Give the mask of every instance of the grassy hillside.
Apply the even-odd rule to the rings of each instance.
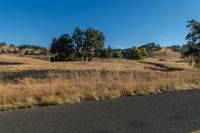
[[[138,61],[122,59],[94,59],[94,61],[90,62],[56,62],[52,63],[47,60],[44,60],[39,58],[40,56],[35,57],[29,56],[6,55],[0,55],[0,72],[15,72],[33,70],[85,70],[99,70],[118,71],[152,71],[151,68],[156,68],[160,67],[155,65],[146,63],[144,62],[153,62],[161,64],[166,66],[167,67],[175,68],[179,68],[187,70],[187,69],[191,69],[191,67],[189,67],[188,63],[182,59],[180,59],[180,54],[170,51],[172,50],[167,50],[166,55],[163,54],[164,49],[159,51],[153,52],[149,56],[155,58],[148,58],[143,61]],[[164,57],[165,61],[159,59],[163,59]]]
[[[0,43],[0,54],[10,54],[25,55],[39,55],[37,56],[41,55],[39,56],[45,55],[49,55],[49,49],[47,48],[42,47],[35,45],[23,45],[17,46],[4,43]]]
[[[79,102],[83,100],[94,100],[114,98],[126,95],[148,94],[174,90],[182,90],[196,88],[200,88],[200,72],[195,69],[196,73],[193,72],[193,68],[189,66],[187,62],[179,58],[181,56],[176,53],[168,49],[166,54],[163,49],[152,53],[154,58],[149,58],[142,61],[137,61],[122,59],[103,59],[105,60],[96,59],[91,62],[62,62],[50,63],[49,61],[41,59],[28,57],[23,57],[15,55],[0,55],[0,94],[0,110],[9,109],[22,108],[27,107],[70,103]]]
[[[176,59],[177,60],[181,58],[181,54],[177,52],[175,52],[171,49],[167,48],[161,48],[163,49],[153,51],[149,53],[149,56],[153,58],[168,59]]]

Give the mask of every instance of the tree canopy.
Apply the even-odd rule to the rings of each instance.
[[[102,32],[99,31],[92,28],[89,28],[85,30],[85,31],[79,28],[76,28],[71,36],[68,34],[61,35],[59,38],[54,38],[52,42],[50,50],[52,55],[51,61],[78,61],[76,60],[83,61],[90,61],[95,57],[99,55],[101,50],[103,49],[104,45],[105,38]]]
[[[190,20],[192,21],[188,21],[187,29],[188,27],[190,30],[190,31],[186,37],[186,40],[188,40],[188,42],[186,46],[187,49],[184,54],[189,60],[191,65],[192,64],[194,63],[194,66],[200,68],[200,22],[199,22],[195,20]]]
[[[98,55],[101,49],[103,48],[104,44],[105,38],[102,32],[99,32],[99,31],[92,28],[88,28],[85,33],[85,47],[84,45],[86,52],[85,50],[84,62],[86,59],[86,57],[88,57],[88,61],[91,61],[94,57]]]
[[[54,38],[51,45],[50,51],[53,56],[51,57],[51,61],[72,61],[74,58],[74,47],[72,43],[72,40],[69,34],[65,34],[63,35],[62,35],[58,38]]]

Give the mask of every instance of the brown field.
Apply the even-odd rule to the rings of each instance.
[[[167,50],[167,52],[157,51],[162,55],[155,58],[149,58],[142,61],[136,61],[121,59],[102,59],[104,60],[96,59],[91,62],[73,62],[51,63],[46,60],[27,57],[21,57],[14,55],[1,55],[0,58],[0,110],[38,106],[70,103],[79,102],[85,100],[95,100],[115,98],[122,96],[129,96],[143,94],[159,93],[165,91],[170,91],[177,90],[177,91],[189,89],[200,88],[200,73],[198,70],[194,70],[185,60],[179,58],[179,56],[171,51]]]

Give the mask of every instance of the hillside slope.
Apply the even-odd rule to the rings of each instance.
[[[181,58],[181,54],[177,52],[175,52],[172,50],[167,48],[163,48],[159,50],[155,50],[149,53],[149,57],[161,59],[180,59]]]

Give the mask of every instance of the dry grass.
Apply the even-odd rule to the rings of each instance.
[[[97,60],[87,63],[89,62],[59,62],[51,63],[48,61],[37,59],[30,58],[26,57],[21,57],[14,55],[1,55],[0,57],[0,73],[3,72],[16,72],[32,70],[32,71],[43,70],[69,70],[73,71],[80,70],[95,70],[102,71],[100,70],[117,71],[152,71],[152,69],[148,69],[153,67],[157,69],[157,66],[146,64],[136,61],[129,60],[123,59],[107,59],[101,60],[95,59]],[[167,61],[158,61],[160,60],[155,58],[151,58],[144,61],[151,62],[162,64],[170,67],[188,69],[193,69],[187,64],[189,63],[182,62],[178,62],[182,60],[178,59],[171,59]],[[1,65],[1,64],[5,63],[5,64],[10,62],[13,63],[13,62],[17,63],[21,63],[23,64],[15,65]]]
[[[189,132],[192,133],[200,133],[200,130],[196,130],[198,131]]]
[[[181,59],[169,59],[165,61],[159,61],[159,59],[148,59],[143,62],[137,61],[112,59],[104,60],[100,60],[96,59],[95,61],[89,63],[79,62],[53,63],[49,63],[48,61],[36,59],[32,59],[27,57],[21,57],[10,55],[0,55],[0,64],[6,63],[0,66],[0,73],[11,72],[21,72],[30,70],[34,73],[38,70],[58,70],[62,71],[69,70],[74,72],[74,76],[70,78],[60,75],[56,77],[52,76],[41,78],[29,78],[21,77],[20,79],[10,80],[0,80],[0,110],[22,108],[27,107],[60,104],[79,102],[85,100],[90,100],[109,99],[127,95],[133,95],[157,93],[164,91],[192,89],[195,88],[200,88],[200,74],[199,70],[194,73],[191,67],[187,63],[179,61]],[[85,71],[94,71],[94,74],[82,75],[78,75],[78,70]],[[19,65],[4,65],[8,62],[12,62],[24,63]],[[168,69],[173,70],[169,72]]]
[[[150,57],[160,58],[165,59],[177,59],[181,57],[181,55],[180,54],[175,52],[170,49],[166,48],[163,48],[160,50],[153,51],[150,53]]]
[[[95,76],[80,77],[78,76],[72,79],[67,79],[63,77],[52,78],[38,79],[27,78],[15,81],[2,81],[0,87],[0,110],[9,109],[13,109],[27,107],[47,105],[62,104],[70,103],[79,102],[83,100],[91,100],[108,99],[115,98],[126,95],[132,95],[145,94],[158,93],[163,91],[180,90],[191,89],[200,87],[199,74],[193,75],[192,73],[186,72],[168,73],[164,72],[146,73],[133,72],[125,73],[114,72],[102,74],[100,72],[96,72]]]
[[[114,59],[110,60],[98,60],[91,62],[59,62],[51,63],[48,61],[41,60],[37,59],[34,59],[26,57],[20,57],[12,55],[1,55],[0,58],[0,62],[9,62],[24,63],[20,65],[0,65],[0,72],[15,72],[31,70],[106,70],[119,71],[140,70],[144,70],[144,67],[145,65],[136,61],[130,61],[121,59],[121,60]]]

